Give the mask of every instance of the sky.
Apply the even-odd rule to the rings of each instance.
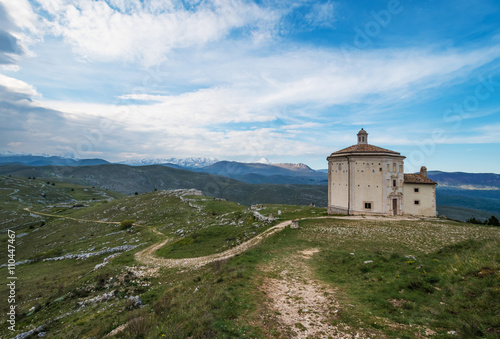
[[[326,157],[331,153],[356,143],[356,134],[363,127],[369,134],[369,143],[396,151],[406,156],[405,171],[414,172],[424,165],[430,170],[500,173],[500,1],[483,0],[401,1],[219,0],[0,0],[0,152],[39,153],[121,161],[135,158],[184,157],[214,157],[220,160],[252,162],[264,157],[273,162],[305,163],[316,169],[327,168]]]

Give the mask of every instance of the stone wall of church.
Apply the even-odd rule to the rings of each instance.
[[[329,171],[328,206],[334,208],[338,208],[331,214],[347,214],[348,202],[348,181],[349,183],[348,174],[349,171],[348,166],[348,162],[346,158],[340,158],[329,161]],[[342,212],[343,209],[346,212]]]
[[[404,172],[403,157],[382,156],[350,156],[348,161],[346,157],[342,157],[330,159],[329,164],[329,182],[328,203],[329,213],[333,214],[340,213],[346,213],[349,207],[349,214],[376,214],[393,215],[393,199],[397,199],[397,215],[403,215],[403,201],[402,197],[403,191]],[[350,205],[348,201],[349,191],[351,196]],[[351,176],[349,181],[349,172]]]
[[[404,204],[405,208],[404,210],[405,214],[409,215],[436,216],[436,200],[435,185],[429,184],[421,184],[405,183],[404,188]]]

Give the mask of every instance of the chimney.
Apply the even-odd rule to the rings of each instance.
[[[424,177],[427,177],[427,168],[424,166],[422,166],[420,170],[420,175]]]

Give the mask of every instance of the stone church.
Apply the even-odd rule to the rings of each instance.
[[[427,169],[422,167],[419,174],[404,174],[404,156],[397,152],[368,144],[368,133],[362,128],[357,135],[357,144],[332,153],[328,158],[328,214],[367,215],[407,215],[436,216],[436,201],[435,186],[438,184],[427,177]]]

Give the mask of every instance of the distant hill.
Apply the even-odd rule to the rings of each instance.
[[[316,171],[304,164],[275,164],[251,163],[245,163],[230,161],[221,161],[211,165],[200,169],[197,171],[224,176],[249,183],[257,183],[302,184],[323,185],[327,185],[327,174]]]
[[[194,172],[179,168],[174,164],[146,166],[132,166],[113,164],[90,166],[33,166],[18,165],[0,166],[0,174],[10,174],[17,176],[44,178],[103,188],[126,194],[142,193],[157,190],[184,188],[193,188],[200,189],[210,196],[229,199],[246,205],[260,203],[307,204],[313,202],[318,206],[327,206],[327,174],[315,171],[304,165],[292,169],[258,163],[250,164],[222,161]],[[490,214],[500,214],[500,190],[496,189],[498,174],[451,173],[432,171],[429,176],[439,183],[436,192],[438,205],[486,212]],[[457,213],[457,209],[440,209],[440,214],[459,220],[470,217],[469,213]],[[200,171],[209,171],[216,174],[204,173]],[[481,216],[479,212],[472,215]]]
[[[454,172],[428,171],[428,177],[440,184],[438,186],[461,189],[500,189],[500,174],[488,173],[476,173]]]
[[[69,166],[26,166],[16,165],[0,166],[0,175],[9,175],[25,177],[34,177],[47,180],[68,182],[82,185],[99,187],[130,195],[136,192],[140,193],[162,190],[184,188],[195,188],[201,190],[208,196],[224,198],[247,205],[262,203],[280,203],[285,204],[308,205],[313,202],[318,206],[327,206],[327,185],[264,184],[254,185],[221,176],[195,172],[158,165],[146,166],[131,166],[115,164],[105,164],[107,165],[73,167]]]
[[[465,221],[473,217],[483,221],[489,219],[493,215],[500,219],[500,212],[492,212],[486,211],[470,208],[450,206],[437,205],[438,216],[445,216],[451,219],[461,221]]]
[[[109,164],[109,162],[105,160],[101,159],[77,159],[65,157],[57,156],[35,155],[13,154],[0,154],[0,165],[4,165],[9,164],[14,165],[45,166],[51,165],[54,166],[91,166],[96,165]]]

